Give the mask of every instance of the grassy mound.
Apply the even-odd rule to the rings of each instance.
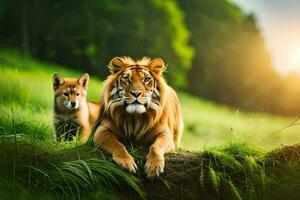
[[[147,149],[141,148],[129,148],[131,153],[136,159],[139,170],[134,176],[113,163],[110,157],[102,153],[99,149],[95,149],[92,145],[71,146],[62,148],[62,144],[55,144],[47,148],[42,144],[17,139],[17,145],[9,145],[8,141],[1,146],[0,171],[0,195],[9,199],[37,199],[41,198],[56,199],[164,199],[267,199],[281,199],[286,196],[295,199],[300,196],[299,184],[300,154],[300,146],[289,146],[268,153],[244,143],[233,143],[222,147],[208,148],[201,152],[178,151],[166,155],[166,164],[165,171],[160,178],[151,180],[146,178],[143,169]]]
[[[16,143],[8,141],[0,147],[1,151],[0,194],[4,199],[39,199],[39,195],[43,200],[45,196],[51,199],[118,199],[118,194],[125,190],[128,194],[135,193],[140,199],[144,199],[144,193],[140,186],[140,180],[136,177],[128,173],[115,164],[108,158],[104,157],[101,152],[87,145],[72,147],[66,148],[61,146],[64,144],[52,145],[46,145],[38,142],[28,141],[20,139],[15,139]]]

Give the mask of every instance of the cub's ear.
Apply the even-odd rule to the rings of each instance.
[[[60,85],[61,85],[65,82],[64,81],[63,77],[58,74],[59,73],[54,73],[52,77],[53,86],[54,90],[58,89]]]
[[[89,80],[89,75],[90,74],[86,73],[82,75],[80,79],[78,79],[78,83],[83,87],[87,89]]]
[[[110,62],[108,66],[110,70],[111,73],[114,74],[124,69],[125,68],[125,64],[124,63],[120,57],[114,57]]]
[[[160,76],[166,68],[164,61],[160,58],[156,58],[152,60],[148,66],[149,69],[156,74]]]

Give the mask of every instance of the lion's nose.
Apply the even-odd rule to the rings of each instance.
[[[130,94],[135,97],[137,98],[143,93],[140,91],[130,91]]]

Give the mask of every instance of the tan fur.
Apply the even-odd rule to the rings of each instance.
[[[175,91],[169,86],[166,83],[162,76],[165,65],[162,59],[157,58],[153,60],[146,57],[138,61],[134,61],[128,57],[116,57],[110,62],[109,67],[111,71],[111,75],[105,80],[101,101],[104,110],[101,116],[101,123],[96,130],[94,138],[94,142],[104,150],[111,154],[114,161],[131,172],[135,172],[137,167],[132,156],[127,151],[122,142],[136,143],[142,145],[151,144],[146,160],[146,163],[144,167],[147,177],[153,177],[158,175],[163,172],[164,166],[164,154],[179,146],[182,135],[183,125],[179,101]]]
[[[79,142],[85,143],[88,139],[90,135],[91,130],[93,126],[96,122],[99,116],[100,104],[92,102],[87,102],[86,95],[87,97],[88,84],[89,78],[88,74],[84,74],[80,79],[70,78],[62,78],[59,74],[54,74],[52,80],[53,78],[54,98],[54,125],[56,133],[56,138],[60,141],[61,139],[70,140],[79,132]],[[73,109],[71,102],[75,102],[75,106]]]

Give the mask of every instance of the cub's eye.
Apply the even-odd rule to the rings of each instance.
[[[149,77],[145,77],[144,80],[144,82],[148,82],[151,81],[151,77],[147,76]]]
[[[69,96],[69,94],[68,93],[64,93],[63,92],[64,96]]]
[[[77,93],[76,92],[76,96],[79,96],[81,94]]]

